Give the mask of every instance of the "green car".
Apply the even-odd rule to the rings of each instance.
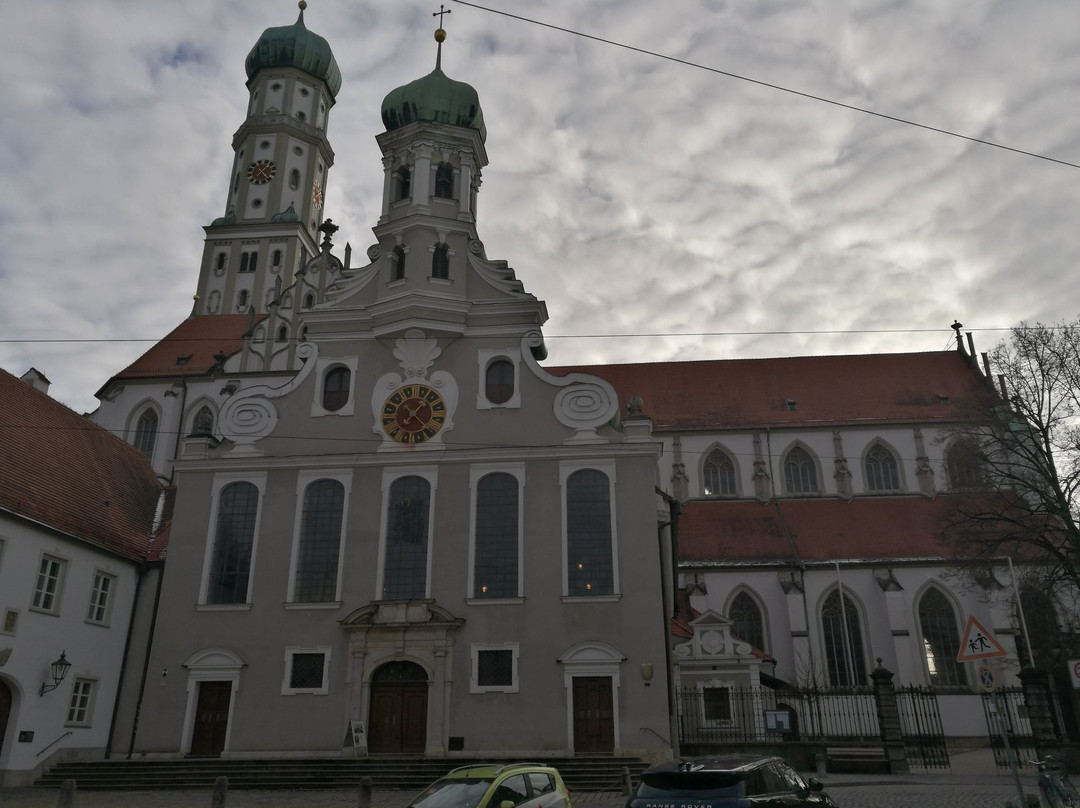
[[[571,808],[570,795],[558,771],[554,768],[534,763],[513,763],[509,764],[481,764],[459,767],[436,781],[410,803],[409,808]]]

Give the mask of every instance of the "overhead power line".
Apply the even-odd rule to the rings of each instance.
[[[480,5],[466,0],[451,0],[455,3],[608,45],[761,86],[800,97],[940,134],[1074,168],[1080,170],[1080,164],[961,133],[876,111],[806,92],[727,71],[587,33]]]

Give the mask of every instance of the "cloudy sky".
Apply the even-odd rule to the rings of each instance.
[[[1064,0],[487,0],[488,7],[710,68],[705,70],[448,0],[443,70],[478,89],[489,132],[478,228],[489,257],[508,260],[530,291],[548,302],[551,363],[620,362],[943,349],[958,318],[986,350],[1019,320],[1060,320],[1080,313],[1080,169],[843,108],[810,95],[1080,165],[1080,3]],[[35,0],[6,6],[0,37],[0,246],[0,366],[18,375],[34,365],[51,379],[53,396],[82,412],[97,406],[92,393],[190,312],[206,223],[225,212],[233,135],[246,109],[244,58],[264,28],[295,21],[294,0]],[[401,0],[310,0],[305,24],[329,40],[344,76],[328,132],[337,160],[329,178],[326,211],[360,257],[370,244],[381,198],[380,101],[390,89],[431,72],[436,4]]]

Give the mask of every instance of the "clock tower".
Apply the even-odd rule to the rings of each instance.
[[[305,1],[301,0],[299,16],[294,24],[266,29],[245,59],[249,93],[247,117],[232,138],[234,157],[227,192],[224,214],[205,227],[206,237],[194,314],[264,313],[282,303],[277,298],[279,290],[292,286],[297,270],[318,253],[323,197],[334,155],[326,136],[329,113],[341,85],[341,72],[326,40],[308,30],[304,22]]]

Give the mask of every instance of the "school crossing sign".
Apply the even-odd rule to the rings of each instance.
[[[957,662],[965,662],[989,659],[1006,656],[1007,652],[993,634],[980,624],[974,616],[969,616],[957,657]]]

